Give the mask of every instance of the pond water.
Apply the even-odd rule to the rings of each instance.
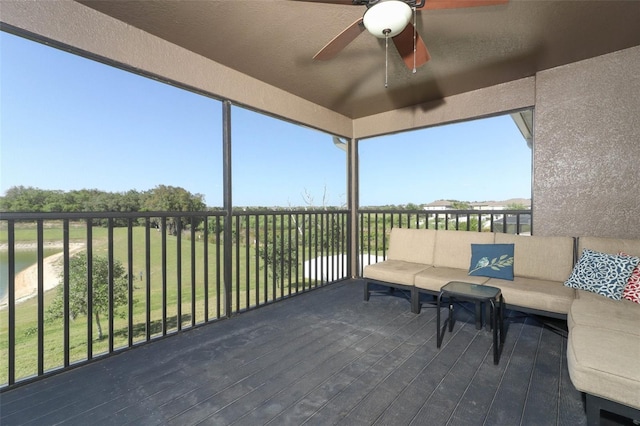
[[[15,264],[16,274],[37,263],[37,252],[34,248],[33,250],[15,250]],[[0,300],[2,300],[7,293],[8,283],[8,250],[0,250]],[[44,257],[50,256],[61,251],[60,249],[44,249]]]

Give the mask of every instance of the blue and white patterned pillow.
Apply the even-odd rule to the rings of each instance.
[[[639,257],[606,254],[588,249],[584,249],[569,278],[565,283],[565,286],[592,292],[608,297],[615,300],[620,300],[625,286],[634,269],[640,261]]]

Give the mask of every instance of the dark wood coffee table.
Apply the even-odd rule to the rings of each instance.
[[[488,315],[487,322],[490,322],[493,332],[494,364],[498,364],[504,341],[504,317],[503,319],[504,300],[500,289],[495,287],[456,281],[452,281],[442,287],[437,299],[437,347],[440,349],[445,331],[441,331],[441,316],[440,309],[443,297],[448,299],[448,323],[449,333],[453,330],[454,301],[466,301],[476,303],[476,324],[479,321],[478,314],[481,318],[481,304],[485,304],[488,308]]]

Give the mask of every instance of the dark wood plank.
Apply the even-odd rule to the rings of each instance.
[[[121,425],[128,424],[235,424],[239,425],[320,424],[368,425],[375,424],[484,425],[507,424],[586,425],[582,395],[573,388],[566,367],[566,338],[544,327],[537,319],[509,311],[506,339],[499,365],[493,365],[491,333],[475,329],[473,313],[458,309],[453,333],[446,333],[441,350],[436,348],[435,308],[425,302],[421,315],[411,314],[409,301],[400,294],[375,293],[368,302],[362,302],[362,282],[350,281],[329,286],[228,319],[171,336],[73,370],[1,393],[0,404],[3,425],[52,423]],[[629,424],[628,420],[606,418],[606,425]]]
[[[583,426],[587,424],[586,414],[582,392],[577,391],[571,382],[566,363],[567,342],[565,338],[562,343],[562,353],[561,358],[562,366],[560,374],[559,407],[558,426],[571,426],[569,425]]]
[[[522,332],[524,321],[506,318],[507,329],[506,336],[499,365],[494,365],[492,349],[486,354],[484,359],[468,382],[461,397],[447,420],[447,424],[464,425],[475,425],[484,423],[485,419],[509,364],[513,350]]]
[[[560,380],[562,364],[562,343],[565,338],[547,328],[542,328],[542,335],[534,357],[534,364],[522,418],[522,424],[554,424],[558,422],[559,412]]]
[[[433,394],[442,380],[455,364],[459,357],[463,354],[469,343],[478,333],[474,326],[468,328],[459,320],[452,333],[447,333],[443,342],[441,349],[437,349],[435,338],[435,321],[433,326],[434,334],[432,340],[424,348],[422,365],[419,372],[413,377],[409,384],[402,389],[397,398],[379,417],[378,421],[382,424],[409,424],[420,410],[424,404]]]
[[[492,333],[480,331],[473,338],[447,374],[442,380],[429,398],[423,405],[412,421],[417,424],[424,424],[428,423],[434,425],[446,424],[453,413],[460,400],[464,395],[469,384],[476,374],[479,368],[483,366],[488,369],[492,367],[496,373],[502,368],[493,364],[493,356]],[[472,329],[475,325],[470,322],[464,325]]]
[[[381,346],[373,347],[356,360],[329,378],[318,387],[305,395],[286,411],[279,416],[282,421],[291,424],[303,420],[299,414],[306,412],[308,416],[314,416],[320,409],[320,400],[325,405],[335,398],[341,399],[351,391],[350,386],[354,385],[362,376],[374,371],[385,371],[378,370],[380,363],[385,364],[396,354],[401,353],[408,354],[404,359],[410,358],[434,335],[432,317],[426,316],[414,316],[415,320],[412,334],[403,334],[402,340],[398,339],[400,333],[393,333],[387,336],[385,340],[389,346],[381,352]],[[398,368],[391,369],[389,374],[407,370],[405,363]],[[302,410],[301,407],[308,406],[315,410]],[[397,361],[402,363],[401,358]]]
[[[320,388],[325,387],[345,370],[355,363],[360,363],[370,349],[383,343],[383,339],[390,341],[389,336],[384,336],[378,333],[372,333],[367,339],[351,347],[339,354],[324,365],[320,365],[312,369],[298,380],[290,383],[288,388],[283,388],[279,393],[268,398],[259,406],[247,411],[247,414],[239,419],[243,424],[246,420],[251,423],[270,420],[276,416],[287,419],[287,410],[295,410],[293,407],[299,404]],[[390,335],[395,339],[402,338],[402,344],[411,345],[418,345],[425,333],[425,326],[431,325],[428,317],[413,316],[410,323]],[[291,423],[292,419],[288,418],[286,423]],[[336,385],[330,387],[335,391]]]
[[[510,355],[507,367],[500,381],[500,385],[495,394],[487,415],[485,424],[513,424],[514,419],[520,419],[524,410],[529,384],[533,370],[535,353],[540,342],[542,329],[538,324],[526,319],[521,332]]]

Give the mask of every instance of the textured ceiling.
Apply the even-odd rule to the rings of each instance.
[[[505,5],[418,12],[417,28],[431,53],[431,60],[414,74],[406,67],[390,42],[388,88],[384,88],[385,70],[384,40],[379,40],[365,31],[331,61],[316,61],[312,58],[325,44],[364,13],[366,7],[290,0],[141,0],[78,0],[85,5],[236,70],[351,118],[358,118],[386,111],[436,100],[452,95],[534,75],[537,71],[619,50],[640,44],[640,1],[580,1],[512,0]]]

